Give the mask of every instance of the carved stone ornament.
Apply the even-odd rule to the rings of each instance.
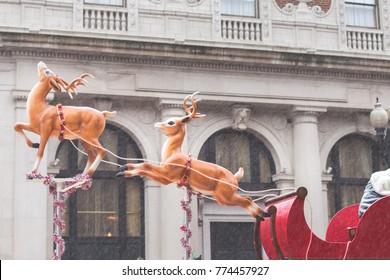
[[[330,0],[325,2],[318,0],[294,0],[278,1],[274,0],[279,9],[284,13],[290,15],[294,14],[297,11],[306,11],[310,13],[311,13],[317,17],[323,17],[327,15],[331,9],[332,7],[332,1]]]
[[[192,6],[196,6],[201,4],[204,0],[183,0],[187,5]],[[155,3],[161,3],[165,0],[148,0]]]
[[[249,119],[251,111],[249,108],[237,107],[233,109],[233,129],[235,130],[242,131],[247,129],[247,126]]]
[[[196,6],[201,4],[204,0],[185,0],[185,3],[190,6]]]

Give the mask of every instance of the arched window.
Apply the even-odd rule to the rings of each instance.
[[[102,162],[94,173],[92,187],[86,191],[80,189],[67,200],[67,211],[65,216],[66,230],[64,237],[66,249],[62,259],[131,259],[144,258],[144,202],[143,181],[138,178],[132,178],[128,180],[116,180],[115,175],[119,167]],[[99,139],[100,143],[107,149],[122,157],[138,158],[142,157],[139,149],[135,142],[122,130],[114,126],[108,124]],[[70,177],[82,172],[86,164],[87,157],[75,149],[69,141],[63,141],[57,152],[61,172],[56,177]],[[116,158],[112,154],[107,154],[104,160],[120,164],[126,163]],[[81,145],[74,141],[78,147],[82,150]]]
[[[271,176],[275,173],[275,164],[269,151],[263,143],[252,134],[245,132],[239,132],[231,129],[227,129],[218,132],[211,136],[202,147],[199,155],[199,159],[218,164],[226,168],[234,173],[242,166],[244,170],[244,176],[239,183],[242,188],[246,190],[260,190],[272,188],[274,187]]]
[[[327,166],[331,166],[333,171],[333,177],[332,181],[328,186],[329,219],[333,216],[336,212],[347,206],[354,204],[359,203],[365,187],[372,173],[376,171],[386,169],[386,167],[382,166],[380,161],[378,144],[370,138],[356,134],[352,134],[344,137],[337,142],[332,149],[327,161]]]
[[[238,132],[231,129],[225,129],[214,134],[206,141],[201,150],[198,158],[210,162],[220,165],[235,173],[239,167],[244,167],[244,176],[239,182],[240,188],[251,191],[275,188],[274,184],[271,177],[275,172],[275,165],[272,157],[268,149],[260,140],[250,133],[244,132]],[[252,239],[253,223],[243,222],[226,222],[226,219],[219,221],[214,219],[210,224],[210,253],[211,259],[257,259],[253,246]]]

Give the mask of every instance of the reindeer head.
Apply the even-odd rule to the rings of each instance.
[[[70,84],[61,78],[47,67],[45,63],[41,61],[37,64],[39,81],[42,83],[48,83],[49,86],[56,92],[62,92],[62,88],[69,94],[70,98],[73,98],[72,93],[72,92],[76,94],[77,96],[77,86],[80,85],[85,85],[86,80],[83,78],[89,76],[89,77],[93,77],[93,76],[87,73],[82,74],[79,78],[74,79]]]
[[[176,135],[179,131],[185,128],[185,124],[186,124],[192,120],[194,118],[198,118],[203,117],[206,115],[197,113],[197,102],[201,101],[201,99],[196,100],[194,99],[195,95],[199,93],[200,92],[196,92],[191,95],[187,96],[184,100],[183,107],[184,105],[184,110],[186,111],[187,115],[183,117],[171,118],[163,122],[159,122],[155,124],[155,128],[157,128],[161,130],[165,135],[170,136]],[[188,107],[187,105],[187,101],[189,97],[192,104],[192,106]]]

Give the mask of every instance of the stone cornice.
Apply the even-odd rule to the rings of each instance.
[[[24,90],[19,90],[15,89],[17,90],[12,90],[12,95],[15,101],[27,101],[28,96],[29,92],[30,91]],[[55,93],[51,92],[47,95],[46,100],[47,102],[51,102],[54,98],[54,94]]]
[[[332,78],[378,80],[390,80],[390,60],[372,59],[351,57],[280,52],[274,51],[248,50],[188,45],[178,45],[166,43],[160,43],[103,39],[91,38],[19,33],[10,33],[0,32],[0,38],[2,38],[2,46],[0,46],[0,55],[8,57],[32,57],[51,58],[82,61],[89,61],[149,65],[159,67],[173,67],[196,68],[224,71],[238,71],[242,72],[280,74],[303,76],[315,76],[325,78]]]

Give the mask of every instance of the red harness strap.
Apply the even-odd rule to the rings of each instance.
[[[65,127],[65,123],[64,116],[62,110],[62,105],[60,104],[58,104],[56,105],[57,109],[57,113],[60,123],[60,132],[59,137],[58,137],[60,141],[64,140]]]
[[[191,168],[192,155],[190,154],[189,154],[187,163],[186,164],[186,168],[183,176],[178,184],[178,186],[179,188],[185,186],[188,188],[191,186],[187,183],[189,175]]]

